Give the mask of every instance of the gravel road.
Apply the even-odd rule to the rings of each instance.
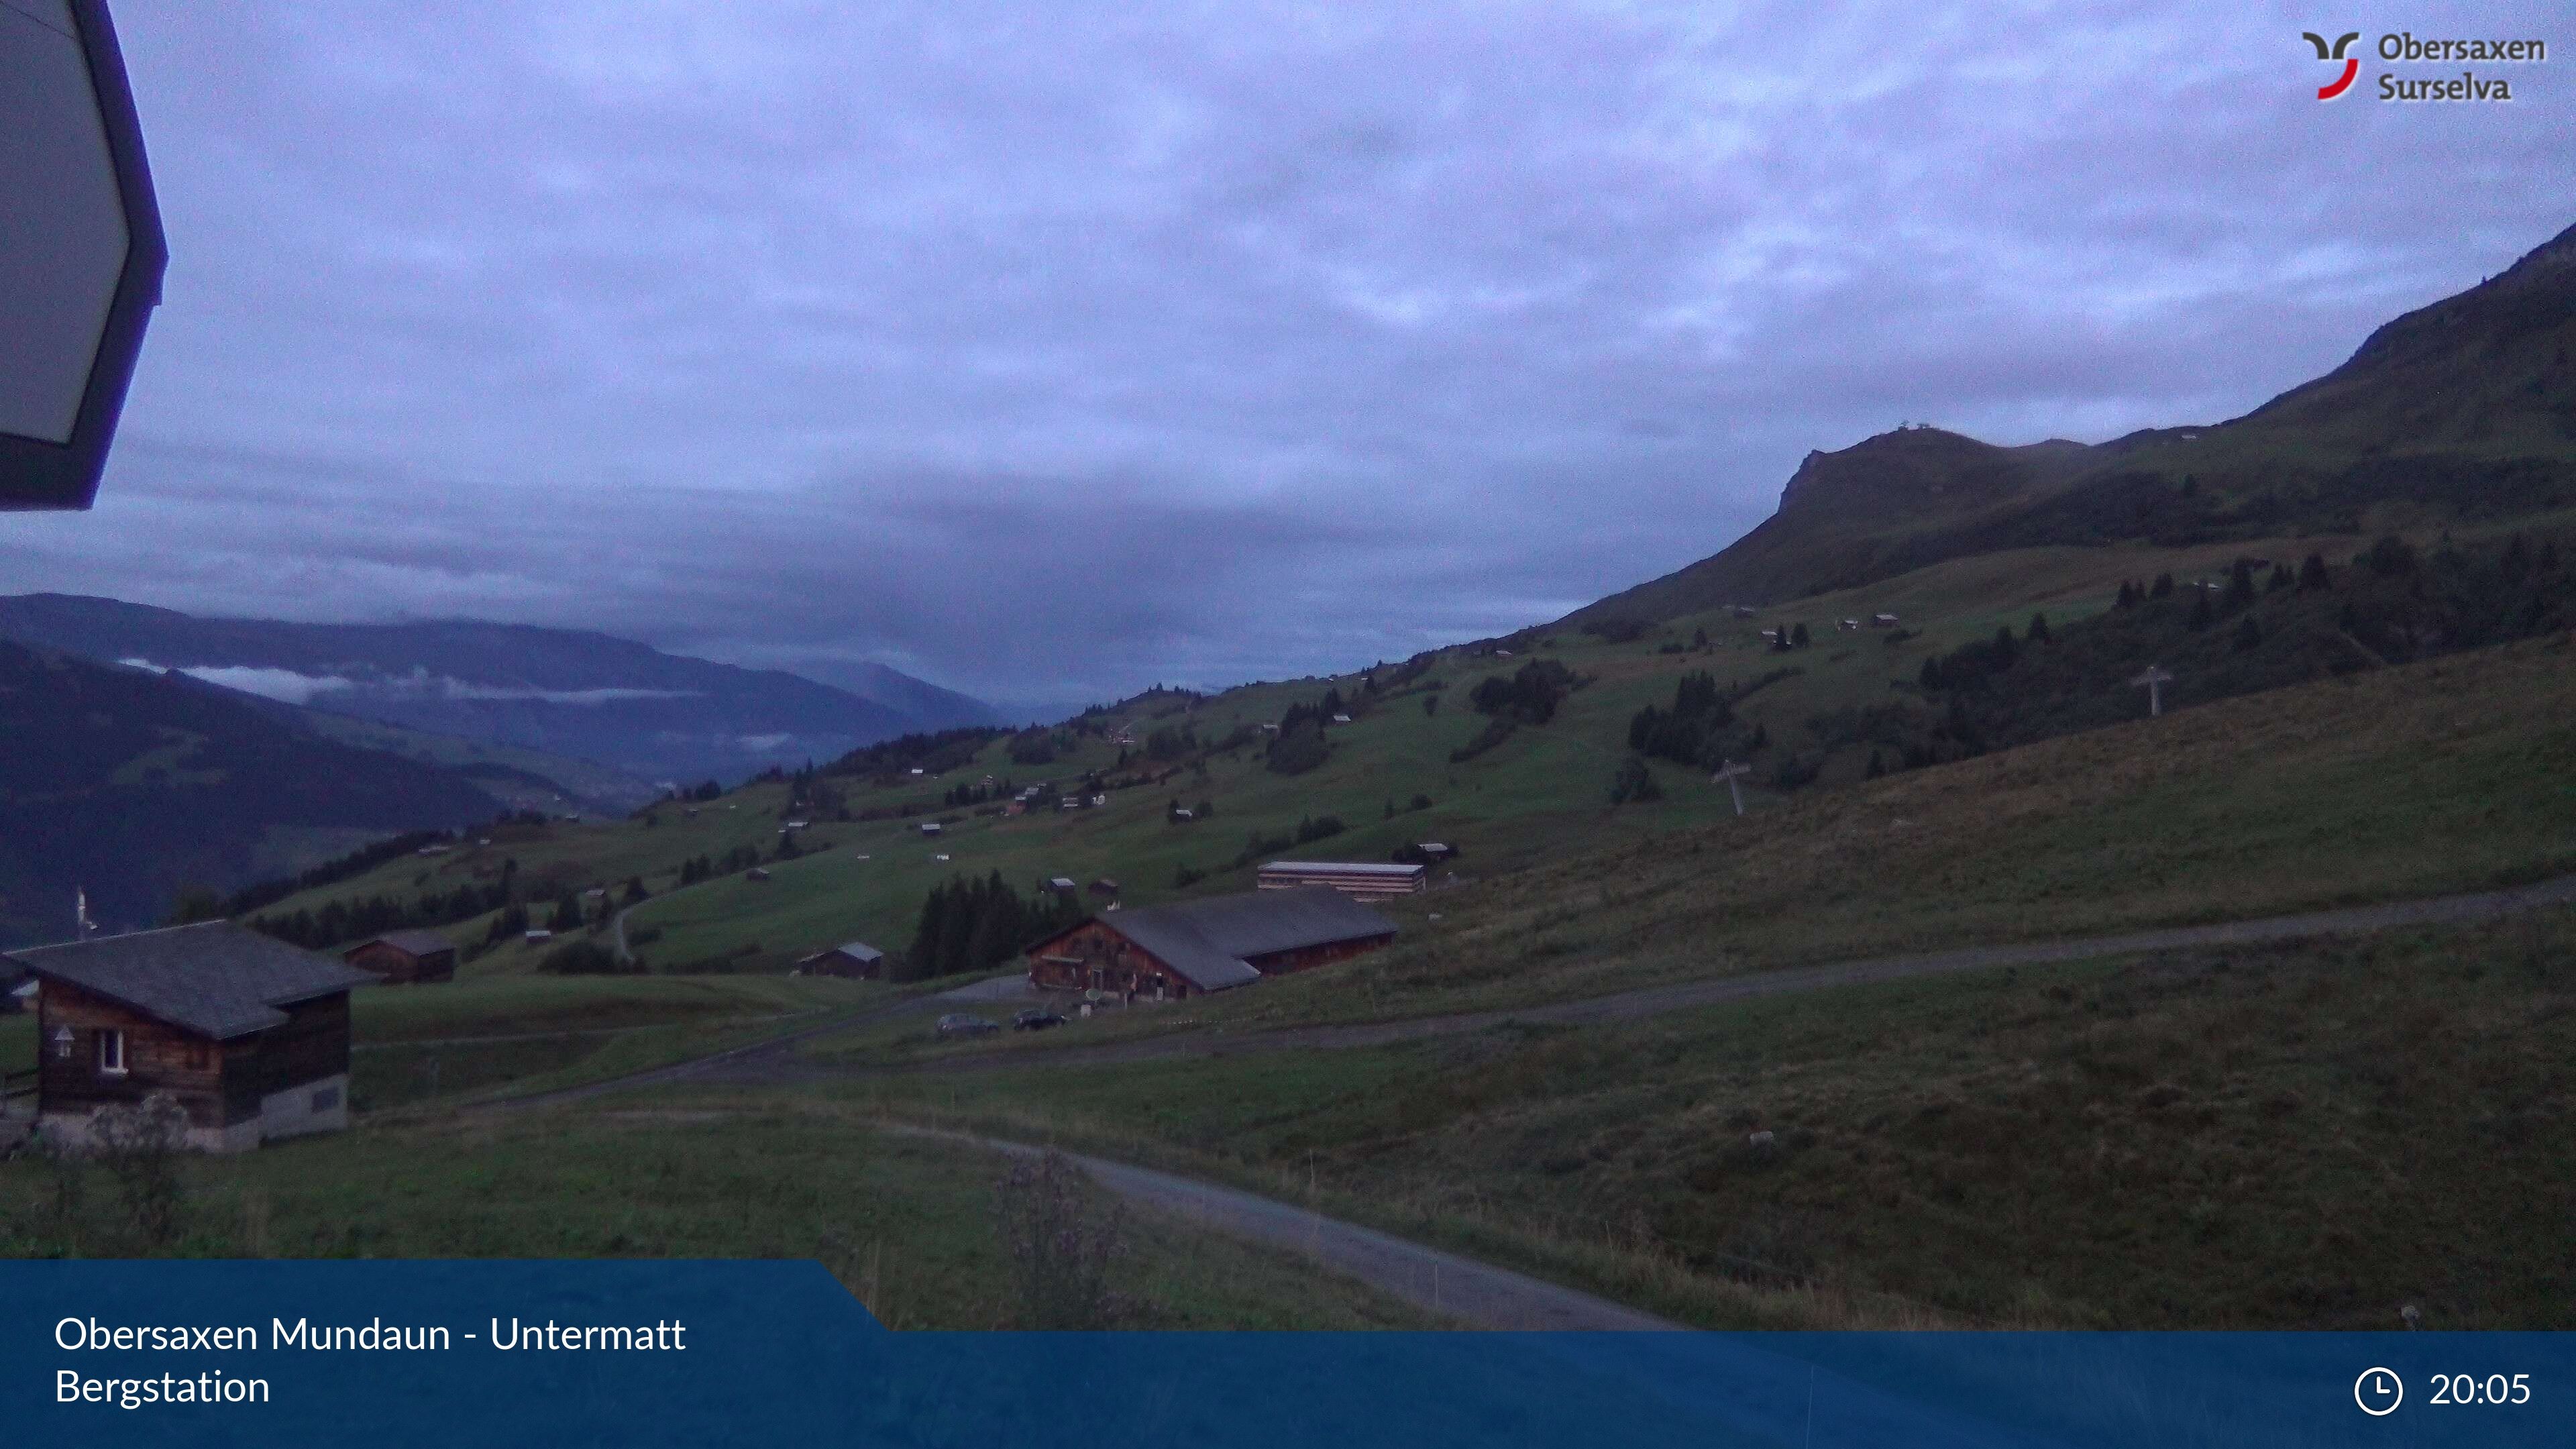
[[[1603,1298],[1420,1245],[1258,1195],[1103,1158],[1068,1152],[1061,1154],[1085,1169],[1102,1187],[1132,1202],[1185,1217],[1226,1235],[1302,1254],[1416,1307],[1480,1328],[1523,1330],[1670,1330],[1682,1327]],[[1045,1149],[1025,1144],[931,1129],[899,1127],[896,1131],[960,1142],[1015,1157],[1036,1157]]]

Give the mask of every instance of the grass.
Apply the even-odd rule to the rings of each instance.
[[[1111,1149],[1281,1193],[1716,1326],[1924,1323],[2141,1328],[2395,1328],[2407,1303],[2440,1328],[2570,1327],[2576,1264],[2562,1209],[2576,1187],[2576,1145],[2562,1129],[2576,1096],[2576,918],[2564,911],[2477,928],[1982,974],[1777,998],[1620,1027],[1505,1030],[1407,1047],[936,1078],[882,1078],[839,1090],[855,1103]]]
[[[379,1111],[437,1100],[550,1089],[624,1074],[727,1049],[893,998],[887,987],[827,977],[490,977],[429,986],[369,988],[353,995],[352,1102],[359,1111]]]
[[[189,1205],[182,1253],[213,1256],[479,1258],[610,1257],[818,1258],[892,1327],[955,1329],[1010,1328],[1016,1309],[992,1215],[1002,1159],[967,1146],[879,1132],[851,1110],[791,1103],[744,1111],[598,1110],[368,1127],[234,1157],[183,1162]],[[1135,1215],[1117,1287],[1142,1304],[1138,1327],[1332,1329],[1438,1326],[1417,1312],[1293,1256],[1246,1247],[1161,1215]],[[47,1217],[53,1170],[34,1160],[0,1164],[0,1253],[54,1253],[68,1246]],[[90,1222],[112,1222],[113,1190],[93,1172]],[[93,1236],[87,1251],[131,1251],[131,1245]]]
[[[2239,699],[1803,798],[1795,807],[1689,829],[1390,905],[1404,932],[1390,950],[1165,1011],[1125,1012],[1036,1038],[938,1050],[1042,1052],[1062,1045],[1185,1029],[1249,1029],[1499,1008],[1833,960],[2227,920],[2520,883],[2576,870],[2576,838],[2565,829],[2576,794],[2576,649],[2561,636]],[[819,1042],[814,1050],[865,1054],[918,1046],[880,1034]]]

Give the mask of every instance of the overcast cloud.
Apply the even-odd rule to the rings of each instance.
[[[486,7],[122,0],[116,7],[171,237],[172,267],[98,507],[90,515],[0,516],[0,589],[94,592],[191,610],[325,621],[457,615],[609,629],[680,651],[813,673],[867,658],[994,699],[1049,702],[1329,670],[1534,622],[1712,552],[1766,515],[1797,460],[1916,418],[2005,443],[2223,418],[2336,364],[2382,319],[2475,283],[2576,219],[2570,51],[2510,73],[2513,105],[2392,106],[2355,92],[2319,105],[2308,15],[2274,6],[2131,7],[1713,6],[614,4]],[[2479,4],[2370,14],[2367,30],[2576,41],[2560,6]]]

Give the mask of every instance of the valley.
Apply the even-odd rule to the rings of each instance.
[[[2576,1263],[2557,1218],[2576,1177],[2563,1123],[2576,1102],[2576,833],[2576,241],[2565,235],[2484,285],[2381,327],[2345,366],[2233,422],[2008,448],[1915,426],[1807,459],[1771,520],[1709,559],[1545,623],[1321,677],[1145,693],[1034,729],[955,720],[592,811],[423,819],[439,833],[237,901],[246,925],[330,953],[393,929],[434,929],[460,949],[454,981],[355,993],[351,1131],[187,1166],[190,1234],[152,1249],[220,1254],[813,1255],[899,1327],[989,1327],[1014,1321],[987,1203],[1010,1148],[1059,1144],[1509,1269],[1668,1320],[1722,1327],[2302,1328],[2565,1328]],[[1386,948],[1166,1004],[1019,989],[1036,927],[1246,891],[1279,859],[1427,863],[1428,889],[1379,906],[1398,931]],[[1089,1188],[1138,1212],[1121,1280],[1153,1326],[1403,1326],[1437,1317],[1366,1269],[1161,1212],[1107,1174]],[[47,1215],[66,1169],[29,1158],[0,1164],[0,1245],[19,1253],[107,1251]],[[936,1023],[1046,1005],[1071,1019],[1048,1030],[954,1037]],[[885,954],[881,980],[799,974],[818,951],[861,942]],[[954,930],[936,901],[1008,899],[1014,939]],[[2523,887],[2509,901],[2284,923],[2289,918]],[[365,757],[415,769],[461,749],[385,734]],[[99,774],[195,767],[142,736]],[[32,1059],[34,1034],[0,1016],[0,1065]],[[100,669],[120,689],[187,686]],[[482,757],[544,778],[537,757]]]

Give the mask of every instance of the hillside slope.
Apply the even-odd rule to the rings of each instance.
[[[75,890],[87,890],[94,919],[109,929],[154,923],[184,883],[225,888],[288,869],[368,838],[410,829],[460,826],[498,814],[499,801],[452,771],[386,753],[349,747],[294,729],[251,703],[209,685],[0,642],[0,865],[0,946],[68,936]]]
[[[596,633],[466,621],[381,625],[327,625],[207,618],[101,598],[39,594],[0,599],[0,636],[97,660],[150,665],[309,707],[420,731],[596,761],[653,778],[737,780],[772,765],[832,757],[856,746],[924,727],[921,716],[778,670],[751,670],[663,653],[640,643]],[[879,691],[900,694],[937,716],[955,712],[963,699],[887,670]]]
[[[2226,424],[2145,431],[2092,447],[2059,441],[2007,449],[1927,427],[1882,434],[1835,453],[1812,453],[1789,482],[1775,515],[1719,554],[1576,611],[1567,622],[1667,619],[1732,603],[1771,604],[1874,582],[1945,560],[2003,549],[2142,541],[2168,546],[2312,531],[2356,532],[2524,517],[2576,505],[2576,226],[2482,284],[2382,325],[2342,366]]]

